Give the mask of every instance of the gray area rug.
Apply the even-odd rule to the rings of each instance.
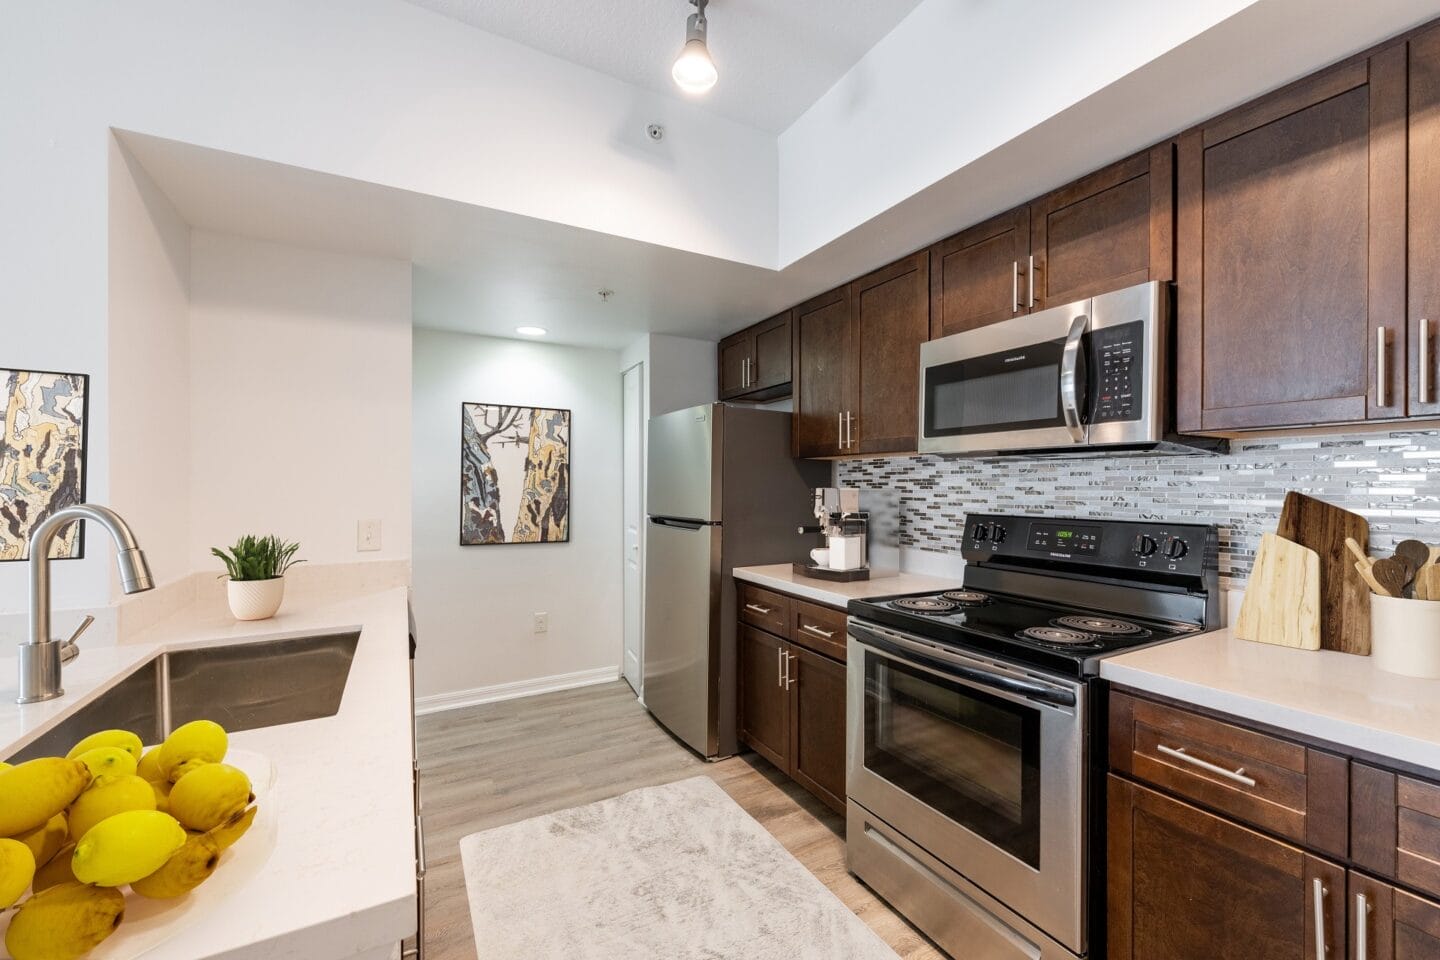
[[[479,958],[487,960],[897,960],[893,951],[710,778],[702,776],[658,787],[643,788],[604,801],[473,834],[461,840],[462,858]]]

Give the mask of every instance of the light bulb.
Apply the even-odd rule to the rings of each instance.
[[[714,86],[718,78],[718,73],[708,51],[705,41],[699,38],[692,38],[687,40],[672,68],[672,76],[677,85],[687,93],[698,94],[706,92]]]

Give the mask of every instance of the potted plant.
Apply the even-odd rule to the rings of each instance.
[[[304,561],[294,559],[299,547],[297,543],[285,542],[274,536],[259,537],[247,535],[240,538],[227,552],[219,548],[212,548],[212,554],[220,559],[226,566],[228,602],[233,615],[237,620],[262,620],[273,616],[282,604],[284,589],[284,575],[291,566]]]

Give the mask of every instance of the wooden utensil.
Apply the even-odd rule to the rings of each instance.
[[[1408,539],[1400,542],[1396,547],[1394,553],[1396,557],[1405,559],[1417,571],[1430,563],[1431,559],[1431,548],[1418,540]]]
[[[1398,597],[1402,596],[1406,585],[1410,582],[1411,576],[1409,569],[1403,561],[1393,558],[1384,558],[1371,563],[1370,573],[1373,578],[1386,592],[1387,596]]]
[[[1275,534],[1264,534],[1234,630],[1236,636],[1243,639],[1309,650],[1321,648],[1321,560],[1316,551],[1289,541]]]
[[[1440,565],[1430,564],[1420,570],[1417,576],[1417,581],[1414,594],[1416,599],[1432,601],[1440,601]]]
[[[1355,563],[1355,568],[1373,593],[1382,596],[1390,596],[1385,587],[1375,580],[1371,571],[1372,561],[1367,558]]]
[[[1322,648],[1364,655],[1370,654],[1370,589],[1347,553],[1346,538],[1353,539],[1362,558],[1369,546],[1369,525],[1362,516],[1317,499],[1292,491],[1285,496],[1277,532],[1281,538],[1315,551],[1320,562],[1320,643]]]

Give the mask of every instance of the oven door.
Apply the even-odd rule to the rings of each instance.
[[[1085,826],[1086,822],[1085,689],[1082,682],[1046,677],[854,619],[849,626],[847,720],[847,791],[849,798],[895,828],[917,845],[1077,954],[1085,952]]]

